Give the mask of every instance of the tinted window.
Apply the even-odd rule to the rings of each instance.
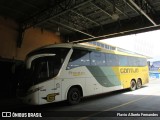
[[[132,57],[128,57],[128,66],[146,66],[147,64],[147,62],[145,58]]]
[[[32,61],[31,66],[31,68],[29,70],[30,77],[27,79],[31,79],[33,82],[33,84],[36,84],[47,80],[56,76],[57,76],[66,56],[66,54],[67,52],[62,53],[59,51],[54,51],[55,55],[56,56],[43,56],[36,59]]]
[[[146,59],[142,58],[127,56],[121,55],[109,54],[100,52],[92,51],[82,50],[74,49],[74,50],[71,56],[69,63],[67,67],[67,69],[70,69],[81,66],[136,66],[134,67],[139,66],[145,66],[147,64]]]
[[[32,62],[31,73],[32,71],[31,75],[33,78],[34,84],[45,81],[45,80],[49,80],[48,79],[53,77],[57,75],[58,74],[57,69],[59,70],[61,65],[59,64],[61,63],[56,63],[59,61],[55,61],[54,57],[41,57],[37,59],[36,59]]]
[[[118,60],[118,56],[113,54],[106,54],[106,65],[109,66],[118,66],[119,65],[118,61],[119,62]]]
[[[130,66],[139,66],[140,63],[138,62],[140,62],[139,59],[140,58],[134,57],[129,57],[128,60]]]
[[[96,66],[101,66],[106,64],[105,58],[105,54],[104,53],[96,52],[92,52],[90,53],[91,65],[95,66],[98,65]]]
[[[86,66],[90,65],[89,52],[90,51],[82,50],[74,49],[73,53],[72,54],[68,64],[67,69],[70,69],[81,66]]]
[[[127,56],[118,56],[119,58],[119,65],[122,66],[128,66],[128,63]]]
[[[127,57],[128,59],[128,66],[134,66],[135,59],[134,58],[134,57],[127,56],[129,57]]]
[[[144,58],[139,58],[139,66],[146,66],[147,64],[147,60]]]

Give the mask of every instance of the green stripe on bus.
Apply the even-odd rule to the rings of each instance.
[[[97,81],[98,83],[105,87],[110,87],[117,86],[121,84],[120,81],[115,74],[111,67],[106,67],[92,66],[87,66],[87,67],[90,72],[94,77]]]

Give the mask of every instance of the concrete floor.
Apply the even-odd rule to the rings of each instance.
[[[16,100],[15,99],[5,100],[1,100],[1,102],[0,107],[1,111],[31,111],[29,110],[41,112],[43,116],[47,115],[51,117],[47,118],[48,119],[52,119],[54,116],[54,120],[57,119],[65,119],[63,120],[70,119],[68,120],[73,119],[81,120],[88,119],[88,120],[101,119],[123,119],[142,119],[147,120],[156,119],[156,120],[160,119],[160,79],[151,79],[149,84],[142,87],[142,88],[135,91],[124,90],[118,91],[113,92],[96,96],[89,97],[82,100],[82,102],[77,105],[70,106],[65,102],[60,102],[46,105],[36,106],[29,106],[22,104]],[[153,113],[154,116],[158,115],[158,117],[142,117],[142,114],[146,114],[144,113],[149,113],[149,114]],[[130,113],[134,116],[128,117],[128,116],[129,112]],[[126,116],[127,113],[127,117]]]

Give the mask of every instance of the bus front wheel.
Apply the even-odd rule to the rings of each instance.
[[[71,105],[78,104],[81,100],[81,94],[79,89],[75,87],[73,88],[71,88],[68,93],[67,98],[69,104]]]
[[[132,80],[130,84],[130,90],[133,91],[135,90],[137,86],[135,80]]]

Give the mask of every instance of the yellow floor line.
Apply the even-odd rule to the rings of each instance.
[[[138,99],[133,100],[123,104],[110,108],[99,112],[97,112],[93,114],[91,114],[85,117],[80,118],[77,120],[83,120],[88,118],[99,114],[105,111],[108,111],[113,110],[120,107],[130,104],[145,98],[150,96],[145,96],[143,97],[142,97]]]

